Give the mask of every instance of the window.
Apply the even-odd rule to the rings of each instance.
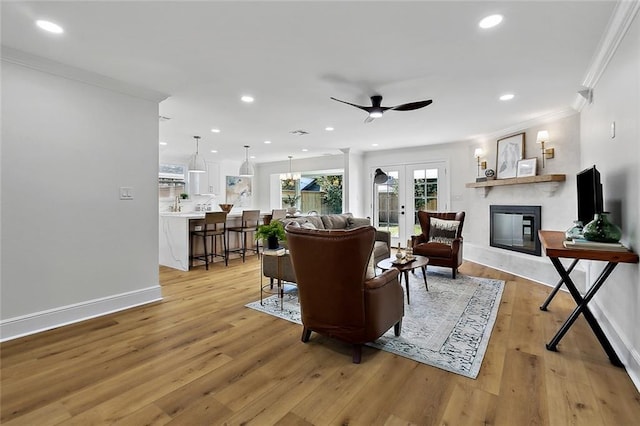
[[[282,207],[294,209],[302,213],[315,212],[319,214],[327,214],[342,213],[343,199],[343,176],[340,174],[304,174],[298,179],[291,179],[281,180]]]

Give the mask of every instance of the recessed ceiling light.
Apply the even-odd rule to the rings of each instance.
[[[271,144],[271,141],[269,140],[265,140],[264,143],[267,144]]]
[[[63,33],[64,31],[62,27],[52,22],[44,20],[36,20],[36,25],[40,28],[44,30],[52,33],[59,34]]]
[[[251,159],[255,159],[256,158],[255,155],[251,155],[250,157]]]
[[[304,148],[303,147],[302,152],[308,152],[308,149]]]
[[[379,145],[377,143],[373,143],[372,146],[376,147]]]
[[[493,15],[491,15],[486,17],[482,19],[479,23],[480,28],[487,29],[496,26],[502,22],[504,16],[497,14]]]
[[[241,100],[246,103],[250,103],[254,102],[254,98],[253,97],[248,95],[245,95],[241,97]]]
[[[505,94],[499,97],[499,99],[503,101],[512,100],[514,98],[514,94],[508,93],[509,94]]]
[[[166,146],[167,144],[167,142],[159,142],[159,145]]]
[[[325,130],[328,131],[332,131],[335,129],[332,127],[326,127]]]
[[[219,151],[215,150],[211,150],[211,153],[216,153]]]
[[[214,128],[213,129],[212,127],[211,132],[216,133],[220,133],[220,129]]]

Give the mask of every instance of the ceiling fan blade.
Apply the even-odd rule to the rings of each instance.
[[[425,101],[420,101],[409,103],[404,104],[388,108],[390,109],[398,111],[408,111],[422,108],[427,106],[431,104],[433,100],[423,100]]]
[[[375,117],[371,117],[370,115],[365,118],[364,123],[370,123],[374,121],[375,119]]]
[[[357,108],[362,109],[368,112],[369,112],[368,109],[372,107],[363,106],[355,104],[345,101],[332,97],[330,97],[330,99],[353,106]]]

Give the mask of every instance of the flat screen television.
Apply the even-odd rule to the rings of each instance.
[[[595,213],[601,213],[603,210],[603,196],[600,175],[595,165],[582,171],[577,174],[577,190],[578,212],[578,218],[584,225],[593,220]]]

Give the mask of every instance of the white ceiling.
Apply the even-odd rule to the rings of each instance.
[[[243,160],[245,145],[249,145],[257,163],[340,153],[341,148],[366,151],[470,140],[564,111],[573,104],[615,7],[614,1],[492,2],[427,1],[279,2],[266,1],[132,2],[2,2],[2,45],[7,46],[170,95],[160,106],[160,115],[172,118],[159,124],[162,156],[187,156],[194,151],[193,135],[201,135],[200,150],[207,158]],[[409,112],[389,111],[372,123],[364,124],[366,112],[328,99],[332,96],[366,106],[373,94],[382,94],[385,107],[425,99],[433,99],[432,106]],[[47,34],[34,26],[35,19],[49,19],[64,27],[63,35]],[[505,16],[502,25],[489,30],[480,30],[478,20],[495,12]],[[241,103],[239,97],[250,93],[257,100],[252,104]],[[516,97],[504,103],[497,97],[511,91]],[[310,133],[300,137],[289,132],[300,128]],[[336,128],[332,133],[324,130],[328,126]]]

